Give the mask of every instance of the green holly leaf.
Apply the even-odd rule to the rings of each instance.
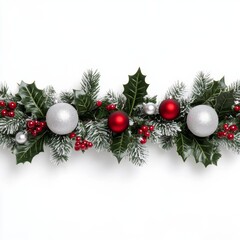
[[[22,163],[29,162],[31,163],[34,156],[35,156],[41,152],[43,152],[43,148],[45,139],[44,137],[46,133],[46,131],[41,134],[35,137],[31,138],[24,144],[20,145],[21,144],[16,145],[15,152],[16,156],[16,160],[17,164]]]
[[[79,115],[82,116],[86,117],[91,116],[91,110],[92,112],[95,108],[96,109],[95,103],[90,95],[86,94],[82,94],[82,91],[78,90],[74,90],[74,102],[77,109]]]
[[[110,147],[113,154],[117,159],[119,164],[124,156],[124,154],[127,149],[128,145],[130,141],[129,138],[129,134],[126,132],[123,133],[114,137],[112,142],[111,147]]]
[[[221,155],[218,151],[215,145],[212,144],[208,139],[204,138],[198,138],[194,137],[193,140],[193,155],[195,159],[196,162],[202,162],[206,168],[209,164],[213,164],[217,165],[217,162]]]
[[[128,83],[124,85],[124,90],[123,94],[125,95],[126,99],[126,103],[125,112],[130,116],[131,116],[135,107],[139,104],[143,103],[144,99],[144,98],[147,94],[147,89],[149,85],[145,81],[145,76],[141,72],[140,67],[136,73],[135,75],[129,76],[129,81]]]
[[[221,119],[230,114],[231,114],[232,110],[232,106],[234,105],[234,92],[235,91],[231,90],[227,92],[222,92],[217,96],[216,100],[215,109],[217,112],[220,119]]]
[[[216,99],[219,95],[220,93],[226,89],[226,86],[224,78],[220,79],[222,80],[217,81],[213,81],[211,85],[208,89],[206,89],[204,93],[196,98],[193,103],[192,105],[195,106],[201,104],[208,104],[212,106],[216,105],[215,104]]]
[[[23,81],[22,81],[19,87],[19,93],[18,93],[21,98],[21,101],[26,109],[26,112],[29,113],[35,114],[37,118],[44,118],[47,110],[45,105],[46,101],[46,97],[44,95],[43,90],[39,90],[36,86],[34,81],[32,84],[28,84]]]
[[[181,132],[177,135],[176,140],[177,150],[178,154],[182,157],[183,161],[187,161],[186,160],[192,153],[192,140],[182,133]]]

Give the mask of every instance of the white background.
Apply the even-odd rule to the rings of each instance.
[[[129,74],[134,74],[139,66],[147,77],[147,82],[150,83],[149,94],[157,94],[160,102],[168,87],[178,80],[185,82],[190,90],[194,76],[201,70],[211,73],[214,78],[219,79],[224,75],[228,84],[240,78],[240,36],[239,32],[240,14],[240,2],[231,0],[164,0],[44,0],[38,1],[22,0],[0,0],[0,81],[8,83],[12,92],[17,92],[17,84],[22,80],[30,83],[35,79],[38,87],[42,88],[50,84],[58,91],[78,88],[82,73],[91,68],[101,71],[101,96],[109,89],[119,92],[123,91],[122,84],[127,82]],[[225,150],[218,166],[210,166],[206,169],[200,164],[195,164],[193,158],[183,163],[175,150],[165,151],[149,143],[150,152],[146,166],[136,167],[126,160],[120,164],[108,153],[97,154],[93,149],[83,154],[74,152],[69,162],[56,167],[49,160],[49,151],[40,154],[34,159],[32,164],[15,165],[15,157],[6,149],[0,151],[0,240],[49,240],[78,239],[131,240],[159,239],[164,240],[181,239],[188,240],[217,239],[240,240],[240,156]]]

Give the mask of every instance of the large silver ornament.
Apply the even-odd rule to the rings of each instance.
[[[71,105],[67,103],[57,103],[50,107],[46,115],[46,122],[49,129],[54,133],[59,135],[63,135],[71,133],[76,127],[78,123],[79,117],[78,119],[78,114],[75,108]]]
[[[153,103],[149,103],[151,102],[147,103],[143,103],[143,109],[144,113],[146,113],[148,115],[152,115],[156,113],[156,105]]]
[[[23,144],[27,142],[28,138],[27,140],[27,133],[23,132],[18,132],[15,137],[15,141],[19,144]]]
[[[209,136],[215,132],[218,126],[219,122],[218,116],[215,110],[211,107],[207,105],[199,105],[194,107],[189,111],[189,112],[187,116],[187,125],[190,131],[196,136],[201,137],[205,137]]]

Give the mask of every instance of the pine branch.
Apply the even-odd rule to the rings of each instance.
[[[74,93],[72,92],[62,92],[61,91],[60,96],[61,101],[67,103],[72,104],[74,101]]]
[[[43,95],[44,95],[46,100],[45,101],[46,107],[48,108],[55,104],[56,98],[56,93],[53,87],[51,86],[49,86],[44,89],[43,90]]]
[[[228,91],[229,91],[233,90],[234,94],[234,98],[239,101],[240,101],[240,80],[237,81],[233,83],[228,87]]]
[[[68,135],[61,135],[51,134],[48,139],[47,143],[50,148],[52,159],[52,161],[58,164],[61,162],[67,161],[73,146],[72,140],[70,139]]]
[[[19,129],[25,127],[25,121],[24,114],[22,112],[18,111],[15,112],[15,116],[14,118],[4,117],[0,118],[0,132],[3,134],[9,135],[10,134],[16,134]]]
[[[176,136],[179,131],[180,133],[181,129],[179,125],[179,124],[173,121],[174,122],[159,123],[161,122],[150,121],[148,125],[152,125],[154,126],[154,130],[151,135],[153,141],[156,142],[158,141],[156,140],[162,136]]]
[[[130,161],[134,164],[140,166],[145,163],[145,159],[146,160],[148,156],[148,152],[147,147],[140,143],[139,138],[133,138],[131,142],[128,144],[127,153],[128,158],[129,156],[129,161]]]
[[[90,95],[93,100],[97,100],[97,96],[99,92],[99,83],[100,75],[98,71],[97,70],[93,72],[93,70],[89,70],[83,74],[81,86],[81,90],[82,90],[84,94]]]
[[[169,149],[173,148],[174,144],[175,144],[174,137],[172,136],[161,136],[159,139],[161,145],[163,149],[169,150]]]
[[[83,122],[81,122],[79,121],[77,126],[75,130],[75,133],[82,138],[85,139],[87,135],[87,131],[86,127]]]
[[[192,90],[192,94],[191,98],[193,98],[193,99],[203,95],[205,93],[206,89],[208,89],[210,88],[213,81],[213,79],[211,79],[209,74],[205,74],[202,72],[200,72],[196,77],[194,81]]]
[[[107,126],[107,121],[105,120],[101,121],[91,121],[86,124],[87,136],[86,135],[87,140],[92,142],[95,148],[95,149],[100,150],[104,150],[104,149],[108,151],[110,148],[111,137],[110,132]]]
[[[218,146],[224,147],[229,150],[230,150],[239,154],[240,152],[240,132],[236,133],[233,140],[229,140],[224,138],[220,139],[219,138],[215,139],[214,140],[215,145],[220,145]]]
[[[14,136],[8,134],[8,135],[0,133],[0,146],[4,148],[6,148],[13,149],[13,148],[15,144],[15,137],[12,137]]]
[[[8,93],[9,88],[8,87],[6,83],[2,83],[0,86],[0,98],[3,99],[9,98],[10,96]]]
[[[178,82],[171,87],[167,92],[165,95],[165,99],[174,98],[172,99],[180,100],[182,99],[185,93],[186,87],[184,83],[178,81]]]
[[[116,94],[112,91],[110,89],[110,92],[109,90],[104,98],[104,101],[106,101],[110,103],[115,104],[118,108],[119,109],[123,109],[126,102],[126,97],[122,94]]]

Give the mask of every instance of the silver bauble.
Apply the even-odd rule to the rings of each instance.
[[[144,113],[146,113],[148,115],[152,115],[156,113],[156,105],[154,103],[148,102],[150,103],[144,103],[143,105],[143,109]]]
[[[71,105],[67,103],[57,103],[50,107],[47,112],[46,117],[46,122],[49,129],[54,133],[59,135],[63,135],[71,133],[76,127],[78,123],[78,114],[75,108]]]
[[[219,122],[218,116],[215,110],[211,107],[207,105],[199,105],[194,107],[189,111],[189,112],[187,116],[187,125],[190,131],[196,136],[201,137],[205,137],[209,136],[215,132],[218,126]]]
[[[23,132],[18,132],[15,137],[15,141],[19,144],[23,144],[27,142],[28,138],[27,140],[27,134]]]

